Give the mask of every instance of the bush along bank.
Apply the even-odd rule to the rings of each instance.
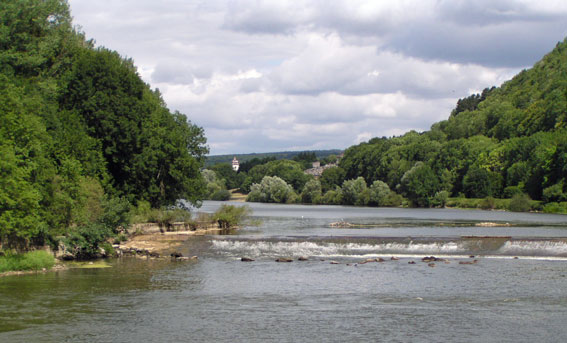
[[[110,257],[118,257],[125,254],[138,255],[146,255],[152,257],[158,257],[173,244],[178,243],[190,236],[200,234],[216,234],[237,229],[251,213],[250,207],[246,206],[223,205],[213,214],[199,213],[193,218],[192,213],[183,208],[151,209],[147,204],[141,203],[126,216],[120,216],[126,218],[132,218],[131,223],[123,223],[112,230],[105,229],[100,225],[94,225],[78,230],[78,234],[62,239],[55,252],[56,257],[63,260],[85,260]],[[172,240],[171,235],[176,235]],[[184,235],[184,239],[178,237]],[[149,236],[145,240],[144,236]]]

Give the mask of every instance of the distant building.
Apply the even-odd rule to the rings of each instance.
[[[232,168],[236,173],[239,169],[239,161],[235,158],[237,157],[234,157],[232,163]]]
[[[312,168],[319,168],[320,166],[320,162],[318,161],[316,161],[312,163]]]

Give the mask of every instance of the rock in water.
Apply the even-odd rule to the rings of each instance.
[[[274,261],[278,262],[293,262],[293,259],[289,258],[279,258]]]
[[[302,256],[298,258],[298,261],[308,261],[308,258],[304,256]]]
[[[255,261],[254,259],[247,257],[242,257],[241,260],[243,262],[251,262]]]

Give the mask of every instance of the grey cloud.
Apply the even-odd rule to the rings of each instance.
[[[524,67],[531,65],[566,35],[567,7],[560,2],[517,0],[443,1],[433,0],[411,1],[313,0],[275,1],[176,0],[161,2],[145,0],[101,1],[91,2],[70,0],[75,24],[82,25],[88,37],[94,37],[101,44],[133,59],[145,80],[161,90],[169,108],[183,112],[197,125],[203,126],[213,153],[262,152],[278,150],[320,148],[344,148],[368,137],[401,134],[410,129],[425,130],[434,122],[447,118],[458,98],[500,83]]]

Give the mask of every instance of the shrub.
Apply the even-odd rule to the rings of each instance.
[[[514,195],[521,194],[523,193],[522,188],[518,186],[509,186],[505,188],[503,194],[505,198],[512,198]]]
[[[370,187],[370,203],[379,206],[387,206],[386,204],[387,200],[390,195],[391,191],[389,187],[385,182],[379,180],[375,180]]]
[[[444,190],[445,191],[441,191],[437,192],[436,193],[433,198],[431,204],[435,207],[445,207],[446,204],[449,197],[449,192]]]
[[[104,249],[106,256],[113,256],[115,255],[115,251],[113,247],[110,243],[106,242],[104,242],[99,245],[100,248]]]
[[[552,186],[548,187],[543,190],[543,200],[546,202],[559,202],[567,200],[567,194],[563,193],[563,181],[560,182]]]
[[[113,232],[116,232],[117,228],[120,227],[126,228],[130,225],[131,211],[131,207],[129,202],[126,198],[122,198],[114,197],[116,198],[105,199],[103,203],[104,211],[98,222]]]
[[[336,186],[335,190],[330,190],[324,194],[321,200],[323,204],[332,205],[339,205],[341,204],[343,200],[342,191],[340,187]]]
[[[567,214],[567,202],[560,202],[562,203],[552,202],[554,203],[549,203],[544,206],[543,208],[543,212],[548,213],[563,214]]]
[[[88,259],[97,257],[100,245],[106,241],[112,234],[112,231],[107,227],[100,224],[92,223],[79,228],[63,240],[63,242],[68,250],[72,253],[75,258],[82,259]]]
[[[301,203],[313,203],[315,204],[320,202],[321,195],[322,191],[321,188],[321,184],[317,179],[313,179],[308,181],[305,185],[301,194]]]
[[[247,216],[251,214],[251,210],[250,207],[246,206],[222,205],[212,216],[213,220],[217,222],[221,228],[228,228],[238,226]]]
[[[526,212],[530,210],[531,208],[531,200],[527,194],[518,194],[514,196],[513,196],[510,202],[509,206],[509,210],[516,212]]]
[[[479,205],[480,207],[481,208],[487,210],[496,208],[495,207],[495,200],[492,196],[488,196],[481,201]]]
[[[431,204],[431,199],[440,188],[439,180],[437,176],[429,166],[421,162],[417,162],[414,166],[404,174],[401,180],[400,188],[404,195],[411,201],[414,206],[423,207],[429,207]]]
[[[253,184],[246,200],[252,202],[284,203],[293,202],[297,199],[292,187],[282,179],[276,176],[272,177],[266,175],[262,180],[260,184]]]
[[[363,206],[367,205],[370,200],[371,193],[368,189],[365,181],[363,177],[358,177],[357,179],[344,181],[341,190],[342,188],[343,204],[350,205]]]
[[[49,269],[55,264],[55,260],[52,255],[45,251],[37,250],[39,251],[33,251],[23,254],[15,254],[10,251],[5,254],[5,256],[0,256],[0,272],[26,270],[40,270],[44,268]]]
[[[229,191],[225,189],[220,189],[216,191],[210,196],[211,201],[212,200],[221,201],[226,201],[230,199],[231,195],[230,191]]]

